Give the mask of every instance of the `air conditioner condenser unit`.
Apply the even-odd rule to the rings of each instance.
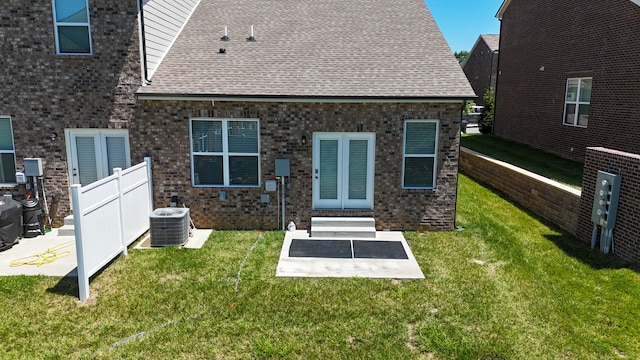
[[[188,240],[190,219],[188,208],[160,208],[153,211],[150,216],[150,230],[151,246],[163,246],[182,245]]]

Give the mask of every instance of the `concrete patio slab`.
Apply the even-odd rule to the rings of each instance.
[[[323,240],[317,237],[310,238],[308,232],[303,230],[286,232],[276,272],[276,277],[353,277],[376,278],[411,279],[424,279],[424,276],[418,264],[401,232],[385,231],[377,232],[375,240],[367,238],[367,241],[398,241],[404,249],[408,259],[355,258],[291,257],[290,250],[293,239],[300,240],[306,239]],[[325,240],[363,240],[361,239],[344,239],[329,238]]]
[[[193,249],[197,249],[202,248],[208,239],[212,231],[211,229],[196,229],[192,231],[193,236],[189,237],[185,244],[181,246],[182,248]],[[136,249],[159,249],[163,247],[152,247],[149,234],[147,234],[133,247]]]
[[[77,261],[75,244],[75,240],[73,236],[58,236],[56,229],[52,231],[36,237],[22,239],[10,249],[0,253],[0,276],[26,275],[63,276],[77,276]],[[33,261],[35,263],[41,262],[41,265],[30,265],[25,263]]]

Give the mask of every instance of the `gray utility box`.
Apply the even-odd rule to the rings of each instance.
[[[153,211],[150,216],[150,230],[151,246],[162,246],[183,245],[188,239],[189,235],[190,213],[188,208],[160,208]]]
[[[617,212],[617,207],[620,190],[621,177],[622,176],[602,171],[598,171],[593,204],[592,211],[592,222],[597,225],[610,229],[614,229]]]

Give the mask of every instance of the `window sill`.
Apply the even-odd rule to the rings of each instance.
[[[570,127],[586,129],[589,126],[587,125],[579,125],[563,123],[564,126],[566,126]]]

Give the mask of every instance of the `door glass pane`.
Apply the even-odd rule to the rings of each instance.
[[[202,121],[194,120],[192,123],[192,140],[193,152],[223,152],[222,131],[222,121]]]
[[[348,167],[349,175],[349,184],[348,199],[366,199],[367,187],[367,162],[368,140],[349,140],[349,163]]]
[[[77,172],[79,179],[81,185],[87,185],[98,180],[96,161],[95,142],[93,137],[79,137],[75,137],[76,148],[76,152],[78,160],[78,167]]]
[[[5,119],[0,119],[0,150],[8,150],[13,151],[13,143],[11,129],[11,121],[7,118],[3,118]]]
[[[223,156],[205,156],[193,155],[194,167],[194,185],[224,185],[223,178]]]
[[[230,185],[258,185],[258,157],[254,156],[229,156]]]
[[[228,121],[228,142],[229,152],[234,153],[258,153],[258,136],[257,121]]]
[[[86,4],[87,6],[86,0],[56,0],[55,2],[56,22],[66,22],[85,23],[88,21],[87,17]]]
[[[320,140],[320,154],[319,169],[320,173],[319,190],[319,199],[338,199],[338,140]]]
[[[435,151],[437,124],[436,122],[408,122],[406,126],[405,154],[435,154]]]
[[[2,153],[0,156],[0,183],[16,183],[15,172],[16,172],[14,154],[12,153]]]
[[[107,156],[108,166],[108,173],[109,175],[113,174],[113,169],[118,167],[122,169],[127,168],[126,156],[125,139],[124,137],[106,137]]]
[[[422,188],[429,187],[433,187],[434,158],[430,157],[407,157],[405,160],[405,166],[404,187],[417,187]]]

